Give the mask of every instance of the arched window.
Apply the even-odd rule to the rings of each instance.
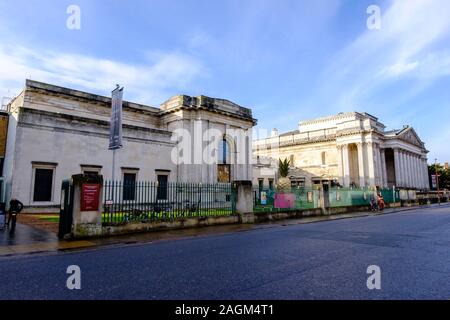
[[[231,183],[231,166],[230,145],[225,136],[224,135],[221,141],[219,141],[218,152],[217,178],[219,183]]]
[[[230,147],[228,142],[224,136],[220,142],[219,141],[218,156],[218,163],[221,164],[230,164]]]

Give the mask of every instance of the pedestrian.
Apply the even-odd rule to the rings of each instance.
[[[381,193],[378,193],[378,209],[379,211],[383,211],[385,207],[385,203],[384,198]]]
[[[23,209],[23,203],[18,200],[15,198],[11,198],[9,205],[9,211],[8,223],[8,227],[10,223],[14,214],[19,214]]]
[[[375,212],[373,211],[377,211],[377,203],[373,194],[372,193],[370,199],[371,211]]]

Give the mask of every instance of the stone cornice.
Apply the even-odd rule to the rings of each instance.
[[[336,138],[333,134],[329,136],[323,136],[315,138],[302,139],[298,139],[293,141],[280,142],[272,143],[268,143],[261,146],[267,146],[263,148],[259,145],[253,147],[253,150],[257,151],[258,150],[266,150],[268,145],[270,147],[274,146],[280,148],[285,147],[289,147],[299,145],[313,144],[325,142],[334,141],[336,140]]]
[[[221,114],[228,117],[240,119],[256,125],[257,121],[251,115],[251,110],[241,107],[230,101],[222,99],[218,99],[201,96],[199,97],[200,101],[200,105],[194,105],[186,103],[186,98],[192,98],[187,96],[179,96],[181,100],[179,106],[165,110],[141,104],[123,101],[123,109],[131,112],[142,113],[156,117],[160,117],[182,110],[204,110],[215,113]],[[106,108],[111,108],[111,98],[103,96],[80,91],[30,80],[26,80],[26,87],[25,91],[43,94],[88,103],[100,105]],[[238,113],[230,112],[217,108],[212,107],[211,105],[214,101],[225,102],[236,108],[239,112]]]
[[[347,118],[353,116],[358,116],[362,117],[362,114],[361,114],[357,112],[347,112],[343,113],[338,113],[340,114],[330,116],[317,118],[315,119],[300,121],[299,124],[301,125],[316,124],[326,122],[332,120],[337,120]]]
[[[102,120],[82,117],[78,116],[60,113],[56,113],[47,111],[23,107],[25,108],[21,108],[23,112],[39,115],[47,116],[53,118],[58,118],[73,121],[78,121],[83,123],[96,125],[104,127],[106,126],[109,127],[110,123],[109,121]],[[164,135],[171,137],[172,133],[168,131],[159,129],[141,127],[127,124],[123,124],[123,128],[133,130],[149,132]],[[24,122],[21,122],[21,118],[19,118],[19,125]],[[32,125],[37,125],[36,123]]]
[[[26,83],[26,89],[25,91],[43,94],[52,96],[65,98],[71,100],[89,103],[97,104],[107,108],[111,108],[111,98],[94,94],[84,92],[80,91],[43,83],[35,81],[27,80]],[[153,107],[127,101],[123,101],[123,109],[133,112],[144,113],[155,116],[158,116],[160,112],[160,109]]]
[[[225,111],[223,110],[212,108],[208,108],[204,106],[197,106],[193,107],[191,106],[181,105],[176,107],[161,111],[160,114],[162,116],[178,112],[183,110],[190,111],[196,110],[209,112],[222,115],[233,118],[243,120],[247,122],[249,122],[255,125],[257,124],[257,120],[251,117],[247,117],[243,116],[230,112]]]

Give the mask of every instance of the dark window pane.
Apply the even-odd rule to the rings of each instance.
[[[99,173],[96,171],[84,171],[84,174],[90,176],[98,176]]]
[[[157,197],[158,200],[166,200],[167,198],[168,180],[168,176],[166,175],[158,175],[157,178],[158,182]]]
[[[230,152],[228,143],[226,139],[224,138],[219,142],[218,157],[218,164],[229,164],[230,160]]]
[[[33,202],[50,202],[51,200],[52,187],[53,177],[53,169],[35,169],[35,180],[34,191]]]
[[[0,158],[0,175],[3,176],[4,159],[5,158]]]
[[[136,178],[136,174],[134,173],[125,173],[124,176],[123,196],[123,200],[127,201],[134,200],[135,200],[135,190],[136,184],[135,186]]]

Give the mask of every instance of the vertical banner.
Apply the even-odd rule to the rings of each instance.
[[[431,174],[432,189],[437,189],[437,179],[435,174],[433,174],[432,176]]]
[[[112,102],[111,115],[110,130],[110,134],[109,149],[112,150],[120,149],[122,146],[122,109],[123,89],[118,86],[112,93]]]

